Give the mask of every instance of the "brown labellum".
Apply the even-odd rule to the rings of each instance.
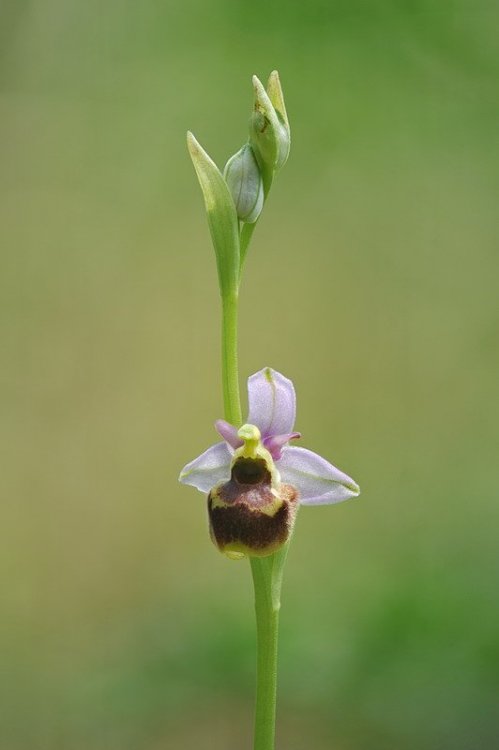
[[[208,496],[208,508],[210,524],[210,535],[215,545],[224,553],[230,557],[237,558],[247,555],[252,556],[266,556],[273,553],[286,542],[292,531],[298,505],[298,492],[292,485],[279,484],[277,488],[272,486],[271,474],[265,461],[260,458],[247,458],[241,457],[235,461],[231,473],[231,478],[227,483],[221,484],[211,490]]]

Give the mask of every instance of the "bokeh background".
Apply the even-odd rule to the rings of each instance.
[[[178,469],[216,439],[212,423],[222,412],[219,373],[219,309],[215,267],[200,192],[183,140],[189,127],[220,165],[245,142],[252,95],[250,76],[280,69],[292,126],[292,156],[275,184],[248,258],[241,303],[241,379],[267,364],[292,377],[298,390],[298,425],[306,444],[357,478],[364,492],[358,502],[301,511],[286,573],[281,637],[278,748],[289,750],[473,750],[498,744],[499,651],[497,454],[499,111],[499,6],[490,0],[315,0],[305,3],[288,0],[141,0],[4,0],[0,6],[1,488],[1,747],[7,750],[139,750],[251,748],[255,640],[248,564],[227,561],[210,546],[202,495],[177,484]]]

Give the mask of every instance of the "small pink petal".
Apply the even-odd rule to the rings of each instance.
[[[282,453],[282,449],[290,440],[300,438],[302,433],[297,432],[293,432],[282,435],[273,435],[264,439],[263,443],[265,447],[271,454],[274,460],[280,460]]]
[[[220,419],[215,422],[215,427],[217,431],[224,440],[234,449],[242,446],[244,441],[238,437],[238,429],[226,421],[221,419]]]

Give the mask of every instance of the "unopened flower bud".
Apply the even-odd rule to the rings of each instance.
[[[224,170],[224,177],[233,199],[239,219],[247,223],[254,223],[258,218],[262,210],[264,199],[263,183],[259,167],[252,148],[249,144],[245,144],[241,149],[228,160]]]
[[[265,165],[274,171],[279,170],[285,163],[288,157],[290,149],[290,130],[279,80],[277,72],[273,72],[270,77],[267,92],[258,78],[254,75],[253,80],[255,97],[254,110],[250,119],[250,141]]]

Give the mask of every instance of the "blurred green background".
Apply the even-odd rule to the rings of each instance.
[[[281,639],[278,748],[289,750],[473,750],[498,744],[499,649],[497,455],[499,111],[499,6],[493,2],[417,0],[255,1],[4,0],[0,6],[1,488],[1,747],[7,750],[138,750],[251,748],[254,655],[252,595],[248,564],[226,561],[210,544],[202,495],[177,484],[178,469],[216,439],[212,423],[222,412],[219,376],[219,309],[215,267],[200,192],[183,140],[189,127],[220,165],[245,141],[252,96],[250,78],[279,68],[292,125],[292,156],[275,185],[248,258],[241,305],[241,379],[268,364],[294,379],[298,394],[298,424],[305,445],[325,455],[361,483],[362,498],[340,506],[302,509],[286,573]]]

